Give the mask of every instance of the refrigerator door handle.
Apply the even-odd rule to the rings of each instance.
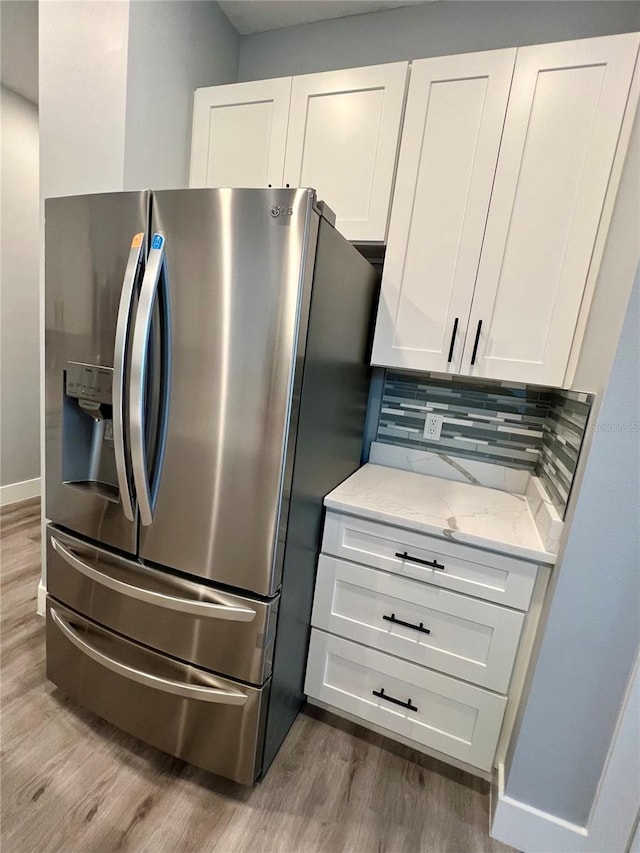
[[[251,622],[256,616],[256,612],[251,608],[229,604],[219,604],[212,602],[188,599],[183,597],[170,595],[150,590],[124,582],[109,576],[86,564],[52,535],[51,543],[56,552],[70,565],[86,577],[102,586],[134,599],[169,609],[204,617],[209,617],[232,621]]]
[[[247,694],[238,691],[197,685],[166,678],[136,668],[111,658],[95,648],[74,631],[72,627],[57,612],[53,606],[49,611],[55,625],[66,638],[70,642],[83,653],[100,665],[121,676],[142,685],[185,698],[231,705],[244,705],[248,698]]]
[[[145,236],[142,231],[133,236],[123,282],[118,310],[115,336],[112,396],[113,400],[113,432],[116,473],[120,498],[124,514],[127,520],[134,521],[134,510],[132,488],[128,476],[124,432],[125,412],[124,408],[125,392],[125,375],[131,313],[134,291],[140,268],[144,261]]]
[[[151,525],[163,461],[169,403],[170,362],[169,298],[165,254],[165,238],[161,233],[155,233],[152,238],[145,274],[142,282],[134,329],[132,349],[129,416],[132,466],[141,524],[145,526]],[[155,298],[160,297],[160,304],[164,314],[161,318],[162,328],[163,372],[161,379],[161,401],[159,409],[158,447],[155,456],[155,470],[152,484],[145,441],[145,395],[148,366],[149,344]]]

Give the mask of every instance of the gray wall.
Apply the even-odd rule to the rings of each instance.
[[[13,0],[0,0],[0,37],[1,41],[0,60],[2,85],[9,89],[31,103],[38,104],[38,0],[21,0],[17,3]]]
[[[582,826],[586,825],[640,640],[640,548],[638,530],[640,514],[640,414],[639,410],[640,362],[638,327],[640,316],[640,272],[638,268],[611,375],[595,425],[593,439],[575,509],[526,706],[511,760],[506,789],[509,796]]]
[[[38,7],[36,2],[11,3],[3,0],[0,4],[0,78],[1,82],[0,133],[1,234],[0,241],[0,487],[39,478],[39,298],[38,247],[39,243],[38,172],[38,43]],[[0,498],[9,500],[28,496],[3,489]],[[35,494],[38,489],[29,488],[29,494]]]
[[[615,352],[614,348],[619,338],[640,254],[640,109],[636,114],[626,158],[605,244],[597,282],[589,312],[572,387],[578,390],[587,390],[601,395],[607,385]]]
[[[2,86],[1,91],[1,180],[2,184],[0,266],[1,291],[0,358],[0,386],[2,390],[0,405],[0,482],[3,486],[40,477],[39,444],[39,235],[38,166],[38,111],[36,106]]]
[[[239,80],[243,81],[417,58],[442,55],[640,30],[640,3],[611,0],[604,2],[532,2],[511,2],[464,2],[439,2],[286,28],[242,37],[240,51]]]
[[[76,2],[72,0],[40,3],[39,64],[40,159],[41,198],[122,190],[124,162],[124,128],[126,99],[129,4],[125,2]]]
[[[41,4],[40,65],[41,175],[43,197],[150,187],[162,188],[187,186],[193,94],[195,87],[230,82],[236,80],[240,38],[214,1],[153,0],[138,2],[60,0]]]
[[[157,188],[176,188],[188,186],[193,94],[197,87],[235,82],[237,78],[240,38],[216,3],[199,0],[166,0],[166,2],[133,2],[130,7],[126,107],[124,189]]]
[[[585,823],[606,758],[638,638],[640,606],[638,539],[638,445],[640,434],[588,429],[568,510],[568,535],[552,580],[534,675],[507,762],[507,795],[580,825]],[[591,417],[599,424],[640,421],[637,374],[633,382],[626,371],[636,369],[638,354],[629,338],[629,327],[638,329],[638,303],[629,300],[635,280],[636,291],[640,254],[640,112],[635,119],[605,245],[574,386],[597,394]],[[624,418],[613,407],[627,410]],[[625,322],[625,338],[620,335]],[[618,345],[627,351],[619,354]]]

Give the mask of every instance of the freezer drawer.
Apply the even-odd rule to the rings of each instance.
[[[49,595],[102,625],[160,651],[231,677],[262,685],[271,672],[279,597],[267,602],[224,592],[156,569],[150,569],[131,559],[126,559],[77,539],[50,526],[47,532],[47,585]]]
[[[183,664],[117,636],[63,607],[49,597],[47,603],[47,677],[76,701],[123,730],[164,751],[206,770],[245,784],[253,783],[261,771],[266,712],[270,683],[261,688],[251,687],[213,675],[201,669]]]

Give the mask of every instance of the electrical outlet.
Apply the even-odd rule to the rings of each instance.
[[[425,422],[423,434],[424,438],[436,441],[440,439],[443,420],[443,415],[428,413]]]

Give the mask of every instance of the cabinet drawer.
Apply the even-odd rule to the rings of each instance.
[[[430,667],[502,693],[507,692],[524,618],[523,613],[437,587],[322,555],[319,564],[312,620],[313,626],[392,654],[421,665]]]
[[[467,545],[460,545],[424,534],[354,516],[329,511],[326,516],[322,548],[324,553],[467,594],[523,610],[528,609],[538,569],[536,565],[502,555],[485,552]],[[432,563],[434,559],[440,568],[423,565],[420,561]],[[396,555],[405,553],[409,556],[403,558]]]
[[[507,699],[474,686],[323,632],[312,629],[305,688],[307,695],[387,729],[391,736],[395,733],[484,770],[491,770]]]

